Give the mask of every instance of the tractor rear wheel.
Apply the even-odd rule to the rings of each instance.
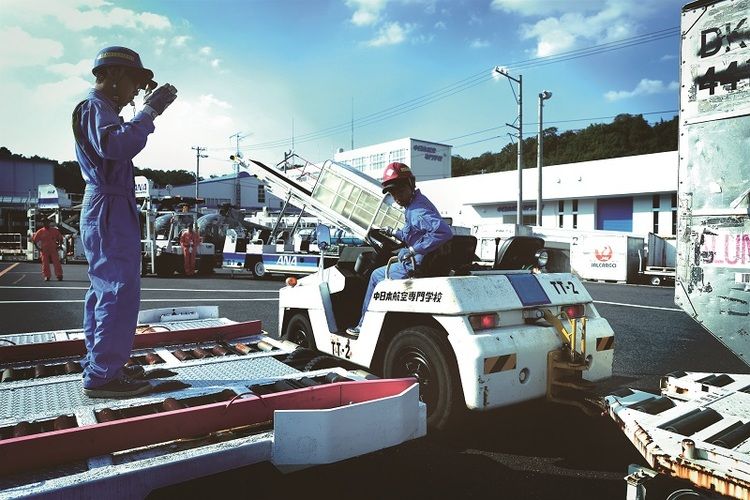
[[[414,326],[397,333],[387,348],[384,358],[383,375],[388,378],[414,377],[420,384],[420,398],[427,406],[427,423],[429,427],[440,430],[448,428],[464,405],[457,366],[450,345],[445,336],[433,328],[425,326]]]

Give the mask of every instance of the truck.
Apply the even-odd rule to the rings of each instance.
[[[748,138],[750,134],[750,47],[747,43],[750,0],[700,0],[684,5],[681,15],[681,59],[678,213],[675,303],[720,341],[728,350],[746,363],[750,363],[750,165],[748,161]],[[632,466],[627,477],[628,499],[645,500],[649,481],[655,477],[683,480],[668,498],[750,498],[750,375],[723,373],[719,365],[713,373],[676,372],[665,375],[660,382],[660,395],[633,389],[623,389],[606,397],[607,412],[647,461],[650,467]]]
[[[345,248],[335,266],[322,266],[313,274],[288,281],[279,293],[279,338],[385,377],[414,377],[420,382],[420,398],[427,404],[427,425],[435,430],[449,428],[465,409],[487,410],[545,397],[593,411],[588,392],[589,385],[612,376],[614,334],[608,322],[600,316],[582,282],[569,272],[543,273],[548,257],[542,238],[513,237],[499,245],[493,264],[486,266],[475,265],[476,237],[458,234],[426,258],[417,274],[406,280],[385,280],[376,287],[358,337],[346,332],[359,318],[370,274],[379,266],[392,262],[401,244],[386,235],[381,228],[402,226],[404,214],[389,195],[383,195],[380,183],[345,164],[327,160],[321,165],[308,164],[294,177],[280,169],[250,159],[252,172],[310,213],[367,241],[367,247]],[[317,241],[325,246],[329,238],[327,225],[319,225]]]

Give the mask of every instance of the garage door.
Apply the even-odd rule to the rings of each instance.
[[[596,226],[597,230],[627,231],[628,232],[632,231],[633,209],[633,197],[624,197],[622,198],[615,198],[601,199],[597,201]]]

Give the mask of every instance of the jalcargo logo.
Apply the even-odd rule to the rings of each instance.
[[[601,262],[605,262],[610,261],[613,255],[613,251],[609,245],[605,245],[601,250],[597,249],[594,251],[596,259]]]

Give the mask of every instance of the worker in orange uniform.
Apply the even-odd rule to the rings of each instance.
[[[197,250],[201,242],[201,238],[196,230],[194,232],[194,225],[190,224],[186,230],[180,235],[180,244],[183,250],[185,275],[190,276],[194,275]]]
[[[43,219],[43,227],[36,231],[32,237],[32,241],[40,251],[43,280],[50,281],[50,274],[49,261],[52,260],[56,276],[58,281],[63,280],[63,273],[58,251],[63,241],[63,237],[57,228],[51,227],[48,219]]]

